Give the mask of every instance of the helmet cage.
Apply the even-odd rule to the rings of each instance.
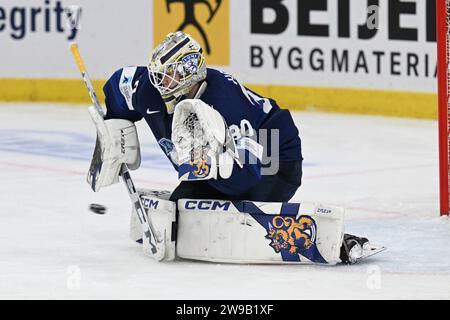
[[[195,76],[202,72],[202,67],[204,64],[204,58],[201,51],[190,51],[179,56],[173,62],[159,63],[152,62],[149,66],[149,77],[152,84],[160,93],[163,98],[176,94],[181,91],[184,93],[190,87],[200,80]]]

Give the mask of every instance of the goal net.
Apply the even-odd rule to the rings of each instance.
[[[449,70],[450,56],[450,37],[449,8],[450,0],[437,0],[437,24],[438,68],[438,74],[439,118],[439,158],[440,167],[439,171],[440,181],[440,211],[441,215],[449,215],[449,199],[450,187],[449,182],[450,142],[449,134],[450,122],[450,74]]]

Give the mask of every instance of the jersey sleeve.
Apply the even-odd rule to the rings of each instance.
[[[204,95],[201,99],[219,112],[224,119],[235,141],[241,163],[244,164],[242,168],[235,164],[230,178],[226,179],[210,180],[210,185],[221,192],[231,195],[238,195],[245,192],[257,184],[261,179],[261,165],[263,150],[264,148],[257,142],[257,130],[267,116],[271,109],[270,101],[258,96],[243,86],[237,81],[226,73],[210,71],[210,76],[207,80],[208,84],[208,88]]]
[[[138,86],[140,77],[146,72],[147,72],[145,67],[127,67],[117,70],[106,83],[103,88],[105,96],[105,102],[107,111],[105,119],[125,119],[134,122],[141,120],[143,116],[133,108],[133,94]]]
[[[237,195],[247,191],[258,183],[261,179],[262,166],[267,166],[272,162],[271,158],[276,157],[280,161],[292,161],[302,159],[301,152],[299,133],[288,110],[281,109],[274,100],[262,96],[244,86],[231,75],[219,70],[209,69],[207,79],[208,87],[201,99],[219,112],[225,120],[235,140],[243,167],[234,166],[232,175],[229,179],[212,181],[210,183],[214,188],[231,195]],[[271,133],[273,129],[277,130],[279,141],[273,145],[271,138]],[[277,146],[273,151],[271,148]]]

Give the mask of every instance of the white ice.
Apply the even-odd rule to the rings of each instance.
[[[296,266],[228,265],[185,261],[158,263],[143,255],[139,246],[128,238],[130,207],[128,195],[123,185],[118,184],[93,194],[85,179],[95,141],[95,130],[85,106],[70,106],[34,104],[2,104],[0,108],[0,266],[0,299],[343,299],[450,299],[450,220],[439,217],[437,121],[300,112],[293,113],[300,130],[305,161],[303,184],[292,201],[326,203],[346,207],[346,232],[367,236],[374,243],[387,246],[388,250],[358,265],[346,266]],[[177,185],[176,173],[155,142],[145,124],[139,123],[138,128],[143,146],[143,167],[131,173],[138,187],[170,190]],[[106,215],[96,215],[88,210],[89,203],[100,203],[109,208]]]

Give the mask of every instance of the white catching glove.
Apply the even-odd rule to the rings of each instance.
[[[174,117],[172,127],[172,141],[178,154],[179,176],[179,180],[198,180],[217,179],[218,175],[225,179],[229,178],[232,173],[234,161],[236,161],[242,168],[237,155],[235,143],[222,116],[215,109],[198,99],[187,99],[179,103],[175,108]]]
[[[97,137],[95,149],[87,177],[87,181],[95,192],[99,191],[103,187],[117,183],[119,180],[119,175],[122,164],[127,164],[129,169],[134,170],[138,169],[141,163],[140,146],[136,129],[134,123],[130,121],[121,119],[115,119],[105,120],[90,106],[89,111],[97,129]]]

